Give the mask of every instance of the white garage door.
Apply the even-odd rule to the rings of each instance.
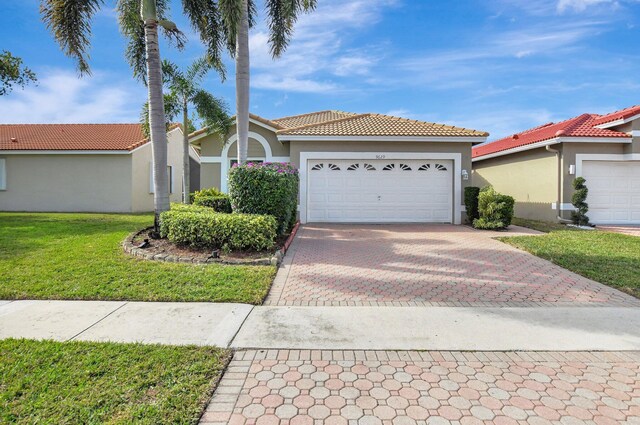
[[[453,164],[452,160],[308,160],[307,222],[452,222]]]
[[[582,174],[586,181],[586,185],[589,190],[587,201],[589,208],[588,214],[590,221],[596,224],[640,224],[640,162],[634,161],[584,161]]]

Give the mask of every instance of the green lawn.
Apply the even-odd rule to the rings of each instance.
[[[511,224],[533,229],[541,232],[548,233],[552,231],[559,230],[575,231],[579,231],[582,229],[572,228],[560,223],[554,222],[550,222],[534,220],[518,218],[514,217]]]
[[[94,423],[127,424],[133,423],[148,424],[172,423],[177,424],[196,424],[230,357],[229,351],[210,347],[177,347],[149,345],[77,342],[32,341],[9,339],[0,342],[0,423],[33,424],[37,423],[66,424]]]
[[[570,231],[552,231],[548,234],[535,236],[506,237],[499,240],[529,252],[583,276],[621,290],[640,298],[640,238],[621,234],[586,230],[578,231],[574,230]]]
[[[15,213],[0,213],[0,299],[68,299],[168,301],[204,301],[261,303],[267,293],[275,274],[275,268],[270,266],[192,265],[139,260],[125,255],[120,244],[128,234],[152,224],[152,215]]]

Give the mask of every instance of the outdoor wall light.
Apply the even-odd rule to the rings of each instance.
[[[468,170],[463,169],[461,172],[462,179],[466,181],[467,180],[469,179],[469,175],[467,171]]]
[[[572,164],[573,165],[569,165],[569,174],[571,175],[575,175],[576,171],[576,166]]]

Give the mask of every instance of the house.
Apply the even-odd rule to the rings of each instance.
[[[640,105],[603,115],[586,113],[559,123],[548,123],[499,140],[473,147],[473,183],[477,186],[492,185],[499,191],[514,197],[516,201],[515,212],[517,217],[550,221],[569,218],[572,210],[573,180],[580,176],[585,178],[589,192],[587,200],[591,222],[597,224],[640,224]]]
[[[140,124],[1,124],[0,129],[0,211],[105,212],[140,212],[153,211],[152,151],[151,144],[143,135]],[[168,133],[168,162],[172,203],[181,201],[182,151],[182,129],[175,125]],[[193,158],[197,163],[198,158],[194,151]]]
[[[269,120],[255,115],[250,116],[248,157],[250,161],[291,162],[300,169],[299,215],[301,222],[428,222],[460,223],[464,210],[462,203],[463,188],[469,184],[472,145],[484,142],[489,134],[480,131],[371,113],[359,114],[337,111],[323,111]],[[225,141],[203,129],[190,134],[190,141],[199,147],[201,156],[201,187],[217,187],[226,193],[228,172],[237,159],[237,136],[233,127]]]

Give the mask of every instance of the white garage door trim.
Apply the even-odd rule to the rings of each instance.
[[[453,176],[454,181],[453,192],[453,224],[461,224],[461,167],[462,155],[459,153],[418,153],[396,152],[300,152],[300,219],[303,224],[307,223],[308,181],[308,160],[336,159],[347,159],[368,160],[385,159],[389,160],[412,159],[434,159],[432,160],[443,159],[452,160],[454,165]]]
[[[636,153],[632,154],[576,154],[576,177],[584,177],[584,161],[604,161],[621,162],[640,161],[640,154]],[[596,220],[594,220],[594,224],[616,224],[614,223],[600,223]],[[587,187],[589,185],[587,181]],[[590,201],[587,199],[587,203]]]

